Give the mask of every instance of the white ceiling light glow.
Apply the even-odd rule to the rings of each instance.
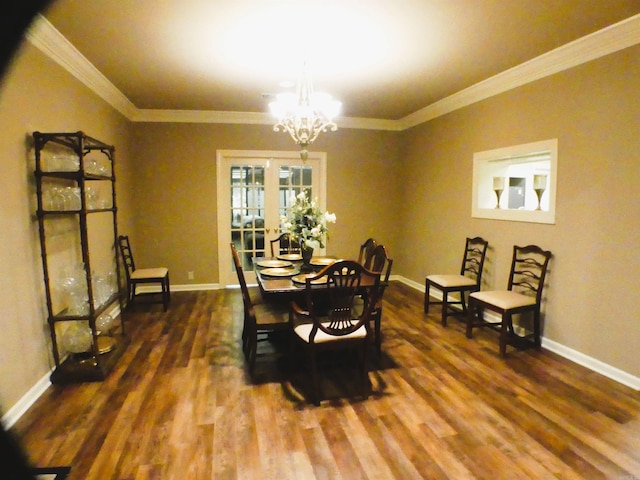
[[[296,93],[282,93],[277,95],[276,100],[268,104],[272,113],[278,120],[274,127],[274,131],[284,131],[290,134],[294,141],[301,146],[300,156],[304,162],[308,157],[307,147],[318,137],[319,133],[329,130],[336,131],[338,126],[332,121],[338,114],[341,108],[341,102],[335,100],[328,94],[314,92],[310,76],[305,65],[297,86]]]

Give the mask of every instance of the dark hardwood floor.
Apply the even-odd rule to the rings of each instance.
[[[323,381],[325,399],[319,408],[305,401],[307,375],[302,362],[285,357],[258,358],[254,380],[248,378],[241,349],[242,300],[239,290],[174,292],[168,313],[159,306],[139,307],[125,316],[132,341],[116,369],[104,382],[51,387],[12,428],[36,466],[71,465],[69,480],[148,479],[500,479],[640,479],[640,393],[543,350],[509,351],[507,360],[499,357],[496,331],[474,331],[474,339],[466,339],[462,323],[451,318],[448,327],[441,327],[438,307],[424,315],[422,294],[394,281],[385,293],[383,317],[383,357],[378,361],[372,347],[370,357],[371,395],[365,400],[359,397],[355,371],[328,363]],[[283,346],[274,338],[274,349]]]

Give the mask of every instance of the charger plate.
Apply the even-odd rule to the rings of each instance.
[[[264,259],[266,260],[261,260],[256,262],[257,265],[261,267],[269,267],[273,268],[280,267],[289,267],[293,264],[289,261],[273,259]]]
[[[294,261],[298,261],[302,260],[302,255],[300,254],[282,254],[277,256],[278,260]]]
[[[310,273],[306,274],[302,274],[296,275],[291,280],[295,283],[305,285],[307,277],[312,277],[317,275],[317,273]],[[312,281],[311,284],[318,285],[326,284],[328,280],[328,276],[324,276]]]
[[[327,266],[332,264],[336,262],[338,259],[329,257],[312,257],[310,261],[310,264],[316,266]]]
[[[287,277],[295,275],[299,273],[299,270],[290,268],[281,268],[278,267],[274,268],[266,268],[260,271],[260,274],[265,276],[282,277]]]

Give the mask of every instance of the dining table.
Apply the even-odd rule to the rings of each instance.
[[[276,257],[253,257],[252,262],[256,276],[257,283],[263,295],[283,297],[290,296],[294,297],[302,294],[305,290],[307,276],[315,275],[323,268],[338,260],[335,256],[324,256],[312,257],[310,265],[313,270],[310,272],[300,272],[303,265],[301,254],[283,254]],[[318,288],[322,288],[322,280],[317,282]]]
[[[300,272],[303,265],[301,256],[297,254],[283,254],[276,257],[252,257],[252,262],[254,269],[257,283],[264,297],[278,301],[296,299],[301,299],[305,292],[306,284],[306,278],[310,276],[316,276],[322,269],[331,264],[342,259],[332,256],[322,256],[312,257],[310,261],[311,272]],[[321,293],[326,283],[326,277],[312,281],[311,288],[316,289]],[[365,280],[362,286],[364,290],[373,285],[373,279]],[[384,285],[381,279],[380,285]]]

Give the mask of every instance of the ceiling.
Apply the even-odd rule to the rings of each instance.
[[[151,109],[238,112],[266,112],[271,95],[287,90],[281,82],[295,82],[305,62],[313,80],[315,90],[328,92],[343,103],[342,117],[398,120],[455,93],[556,48],[640,13],[640,0],[227,0],[56,0],[41,14],[138,109]]]

